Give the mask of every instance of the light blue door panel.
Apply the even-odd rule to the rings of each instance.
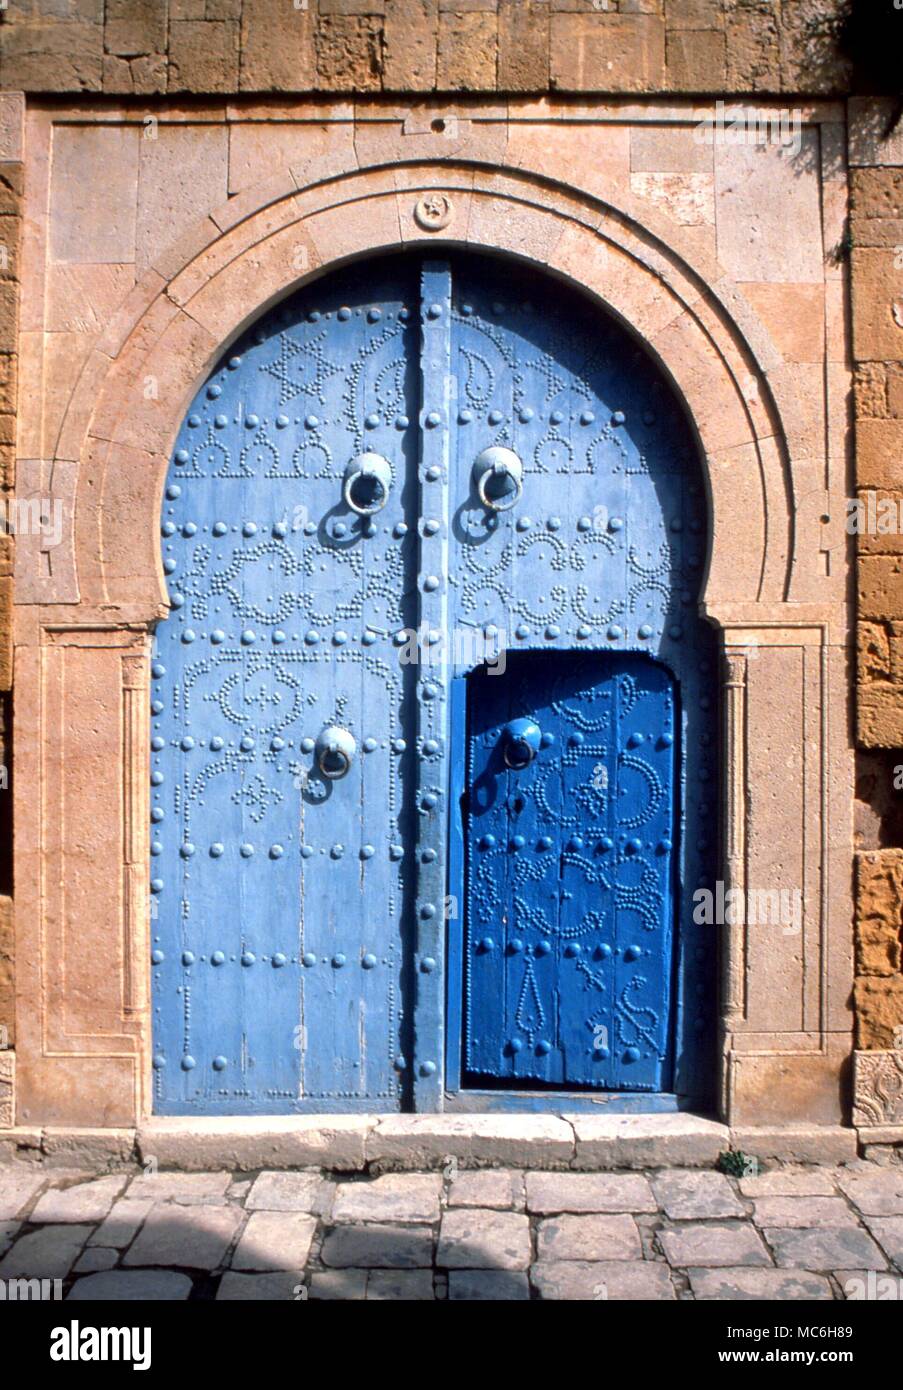
[[[162,552],[173,609],[158,630],[152,670],[152,900],[155,1109],[163,1114],[428,1109],[543,1092],[673,1092],[679,1103],[706,1097],[713,1037],[715,939],[692,921],[692,891],[711,882],[717,809],[717,657],[696,607],[705,563],[706,511],[695,443],[667,380],[621,325],[565,286],[514,262],[457,254],[446,260],[401,256],[356,265],[312,284],[263,317],[231,348],[196,395],[175,445],[162,506]],[[545,741],[522,767],[507,764],[499,746],[506,724],[534,722]],[[457,688],[467,687],[466,719],[448,715]]]

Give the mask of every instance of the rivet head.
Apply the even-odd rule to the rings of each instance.
[[[552,951],[552,947],[551,943],[545,940],[541,940],[537,945],[535,949],[535,954],[540,957],[549,955]]]
[[[282,845],[277,843],[271,846],[269,852],[269,857],[275,860],[281,858],[284,853],[284,849]]]
[[[513,938],[508,944],[508,952],[511,954],[518,954],[523,950],[524,944],[522,939],[518,938]]]
[[[522,849],[526,843],[524,836],[518,834],[513,836],[510,841],[510,848],[515,851]]]
[[[545,1040],[540,1040],[536,1045],[535,1051],[538,1056],[547,1056],[551,1050],[551,1044]]]
[[[332,966],[337,969],[342,968],[346,962],[346,956],[342,953],[336,953],[332,959]]]
[[[220,950],[216,950],[211,955],[211,963],[215,966],[220,966],[224,964],[226,958],[224,952]]]
[[[317,962],[317,956],[313,953],[307,952],[302,955],[302,965],[307,968],[313,967]]]
[[[624,949],[624,956],[625,960],[632,961],[638,959],[642,954],[641,948],[637,945],[630,945]]]
[[[183,966],[192,966],[195,962],[195,954],[189,950],[187,950],[182,953],[181,959]]]
[[[435,1061],[427,1060],[422,1063],[419,1069],[421,1076],[426,1077],[432,1076],[436,1073],[437,1067]]]
[[[157,965],[163,963],[165,959],[165,953],[161,950],[157,949],[152,952],[151,959],[153,964]]]
[[[538,842],[538,849],[542,851],[550,850],[553,846],[553,841],[551,837],[547,836],[541,836]]]
[[[240,847],[240,855],[244,858],[249,858],[253,856],[254,852],[254,847],[252,844],[245,842]]]
[[[582,953],[582,948],[579,942],[570,942],[565,946],[564,953],[567,958],[578,958]]]
[[[518,1038],[510,1039],[507,1044],[507,1049],[510,1054],[518,1054],[523,1048],[523,1041]]]
[[[422,959],[420,967],[422,972],[427,973],[432,973],[436,967],[436,962],[433,957],[427,956]]]
[[[272,958],[272,964],[274,968],[282,968],[286,963],[287,958],[282,952],[276,952]]]
[[[494,938],[487,936],[480,940],[478,948],[482,953],[489,953],[494,949],[495,945]]]
[[[181,1058],[181,1068],[185,1071],[189,1071],[195,1068],[196,1064],[196,1060],[191,1056],[186,1054]]]
[[[360,851],[360,858],[363,860],[368,860],[373,857],[375,851],[373,846],[369,844],[365,844]]]
[[[421,918],[428,920],[434,918],[436,914],[436,908],[434,904],[430,903],[421,904],[420,913]]]
[[[634,1063],[639,1061],[641,1056],[639,1049],[634,1046],[630,1046],[625,1051],[623,1055],[623,1061],[630,1063]]]
[[[241,955],[241,963],[243,967],[251,967],[256,961],[256,957],[254,953],[247,951]]]
[[[362,967],[368,970],[373,969],[377,963],[377,957],[372,953],[365,953],[362,958]]]
[[[214,1058],[212,1065],[215,1070],[220,1071],[225,1070],[228,1064],[226,1057],[219,1055]]]

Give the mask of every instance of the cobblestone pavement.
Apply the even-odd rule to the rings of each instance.
[[[705,1169],[601,1173],[450,1170],[338,1179],[315,1170],[110,1175],[26,1165],[0,1167],[0,1281],[20,1277],[54,1279],[67,1299],[567,1299],[824,1299],[900,1297],[903,1292],[903,1167],[880,1167],[860,1161],[841,1167],[778,1168],[739,1181]]]

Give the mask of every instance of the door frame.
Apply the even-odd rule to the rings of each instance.
[[[851,1051],[851,894],[847,824],[852,787],[846,672],[849,616],[843,564],[827,578],[819,567],[827,493],[813,485],[816,460],[791,461],[802,415],[794,383],[740,289],[672,224],[650,225],[651,215],[611,189],[603,200],[526,163],[503,174],[477,157],[418,162],[385,149],[379,160],[303,191],[250,191],[226,232],[208,218],[145,279],[89,356],[65,409],[54,462],[22,474],[64,508],[65,527],[50,572],[38,545],[17,544],[15,857],[17,990],[16,1113],[18,1123],[131,1126],[149,1113],[151,1067],[147,837],[143,822],[148,760],[149,634],[166,608],[156,544],[160,497],[170,452],[188,401],[225,348],[269,305],[342,261],[415,245],[436,255],[463,242],[544,268],[593,296],[644,339],[685,403],[698,435],[709,495],[710,553],[701,611],[721,635],[725,716],[722,875],[739,887],[767,861],[768,846],[806,826],[800,864],[791,869],[803,893],[805,951],[776,939],[768,952],[749,952],[742,927],[720,930],[719,1110],[732,1123],[840,1122],[845,1116],[842,1081]],[[775,765],[756,744],[781,711],[783,766],[805,762],[806,777],[775,802]],[[91,875],[82,874],[84,844],[74,827],[86,822],[104,833],[107,850]],[[441,234],[424,228],[417,209],[440,190],[452,214]],[[789,971],[801,986],[771,1009],[775,989]],[[134,390],[143,377],[160,383],[152,397]],[[305,247],[307,269],[299,275],[297,246]]]

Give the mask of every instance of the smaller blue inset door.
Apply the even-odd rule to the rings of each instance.
[[[464,1057],[466,1083],[472,1085],[664,1091],[671,1085],[671,1035],[675,742],[678,726],[673,679],[665,667],[640,655],[549,653],[510,654],[504,675],[483,667],[468,676],[467,782],[464,801],[466,859]]]

